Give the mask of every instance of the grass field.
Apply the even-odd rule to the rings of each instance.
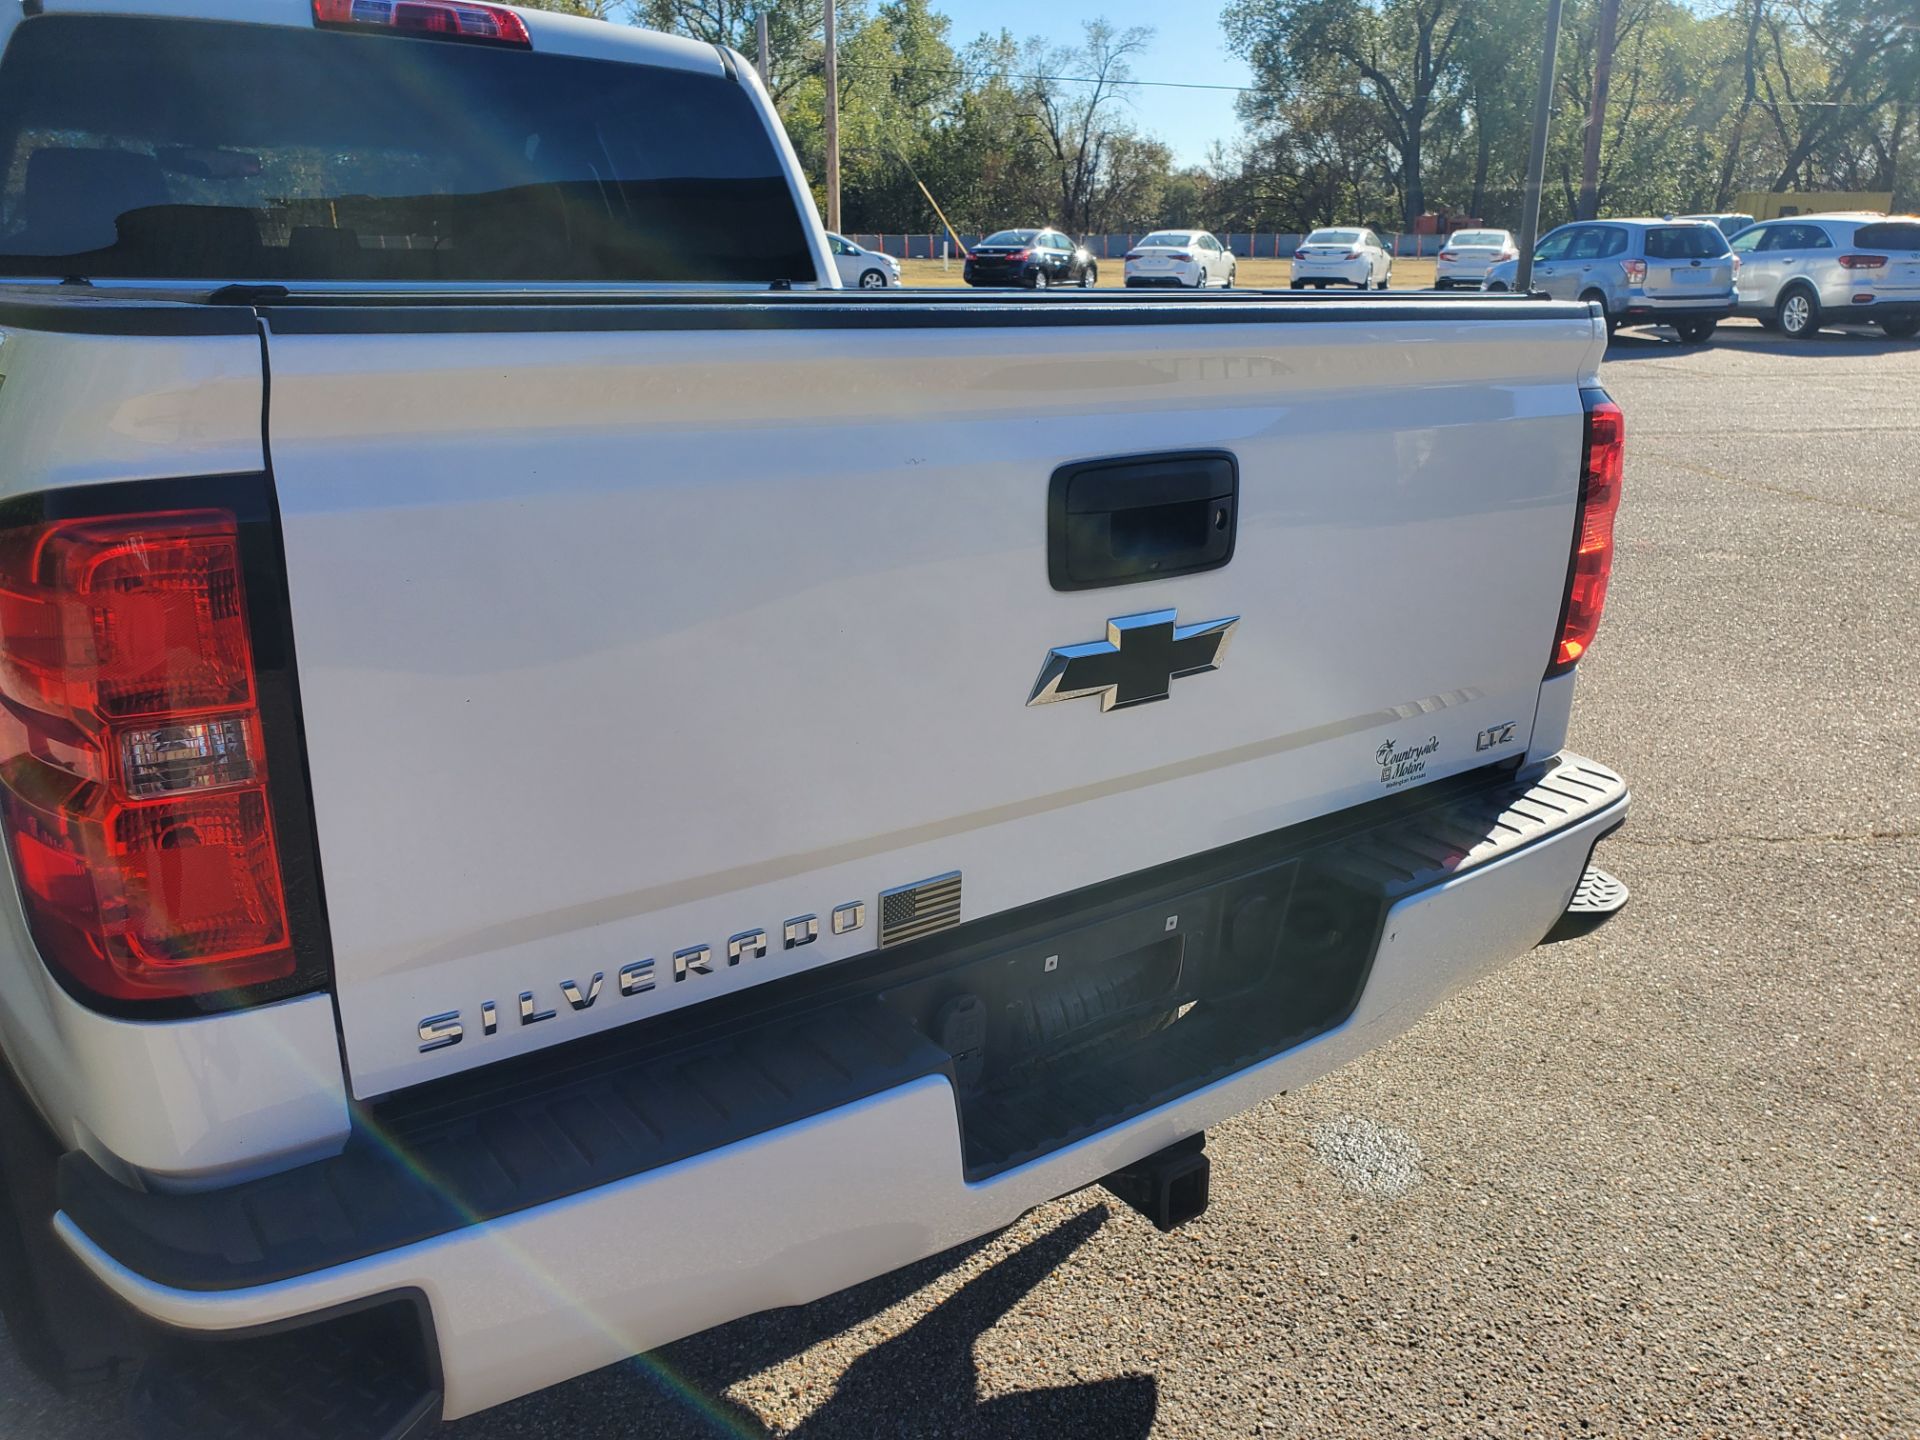
[[[1236,285],[1248,289],[1287,288],[1291,262],[1271,259],[1243,259],[1238,262]],[[961,264],[956,258],[944,272],[940,261],[908,260],[903,262],[903,282],[906,287],[959,287],[963,285]],[[1403,258],[1394,263],[1391,285],[1393,289],[1422,289],[1432,286],[1435,268],[1433,259]],[[1122,263],[1116,258],[1099,264],[1099,284],[1101,288],[1122,288]]]

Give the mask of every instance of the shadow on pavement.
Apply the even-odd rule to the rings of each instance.
[[[874,1436],[934,1435],[1004,1440],[1035,1436],[1136,1440],[1149,1434],[1158,1409],[1157,1381],[1141,1373],[981,1399],[973,1347],[981,1337],[1105,1224],[1111,1212],[1098,1205],[1062,1223],[978,1276],[892,1337],[856,1356],[825,1399],[801,1398],[807,1417],[787,1434],[809,1440],[868,1440]],[[772,1434],[754,1413],[725,1399],[726,1389],[873,1318],[966,1262],[988,1243],[983,1239],[805,1306],[752,1316],[434,1431],[435,1440],[496,1440],[524,1436],[595,1440],[696,1437],[763,1440]],[[107,1440],[127,1433],[118,1393],[64,1399],[43,1386],[8,1353],[0,1355],[0,1440]]]
[[[896,1335],[861,1353],[845,1368],[831,1394],[814,1404],[804,1420],[785,1434],[809,1440],[866,1440],[875,1435],[942,1435],[998,1440],[1037,1435],[1127,1440],[1148,1436],[1158,1409],[1157,1381],[1142,1373],[981,1399],[973,1347],[983,1335],[1105,1224],[1111,1212],[1100,1205],[1069,1219],[970,1281]],[[725,1399],[725,1390],[879,1314],[962,1264],[987,1243],[982,1240],[806,1306],[753,1316],[445,1428],[445,1440],[483,1440],[536,1433],[596,1440],[650,1436],[712,1436],[756,1440],[771,1434],[755,1414]]]

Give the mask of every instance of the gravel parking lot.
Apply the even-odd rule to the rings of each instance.
[[[1213,1132],[1214,1206],[1201,1220],[1168,1238],[1094,1191],[1051,1204],[990,1240],[801,1310],[753,1318],[448,1428],[449,1440],[537,1436],[1274,1436],[1507,1435],[1912,1437],[1920,1434],[1920,701],[1913,656],[1920,620],[1920,345],[1833,333],[1793,346],[1739,321],[1703,350],[1623,332],[1603,376],[1629,417],[1628,487],[1608,623],[1583,675],[1572,743],[1632,780],[1637,810],[1602,856],[1636,891],[1628,912],[1591,939],[1535,952],[1453,1002],[1388,1049]],[[112,1435],[110,1400],[80,1406],[48,1395],[0,1349],[0,1437]]]

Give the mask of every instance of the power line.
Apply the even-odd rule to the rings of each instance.
[[[898,74],[952,76],[966,79],[1088,84],[1102,84],[1115,87],[1163,88],[1277,96],[1286,93],[1279,87],[1162,80],[1116,79],[1112,77],[1058,75],[1053,74],[978,70],[961,66],[948,67],[847,60],[843,58],[838,61],[839,68],[872,70]],[[1781,108],[1877,108],[1869,101],[1799,100],[1781,102]],[[1636,103],[1642,107],[1688,108],[1697,104],[1694,100],[1665,101],[1640,100]]]
[[[1106,85],[1116,87],[1143,87],[1255,94],[1279,93],[1272,87],[1233,85],[1217,83],[1135,79],[1125,78],[977,70],[962,66],[947,67],[900,64],[840,59],[841,68],[877,70],[903,74],[947,75],[970,79]]]

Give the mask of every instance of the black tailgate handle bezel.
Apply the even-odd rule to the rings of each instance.
[[[1232,560],[1237,534],[1239,474],[1236,456],[1225,450],[1198,450],[1078,461],[1057,468],[1051,477],[1048,496],[1048,571],[1052,589],[1069,592],[1138,583],[1221,568]]]

